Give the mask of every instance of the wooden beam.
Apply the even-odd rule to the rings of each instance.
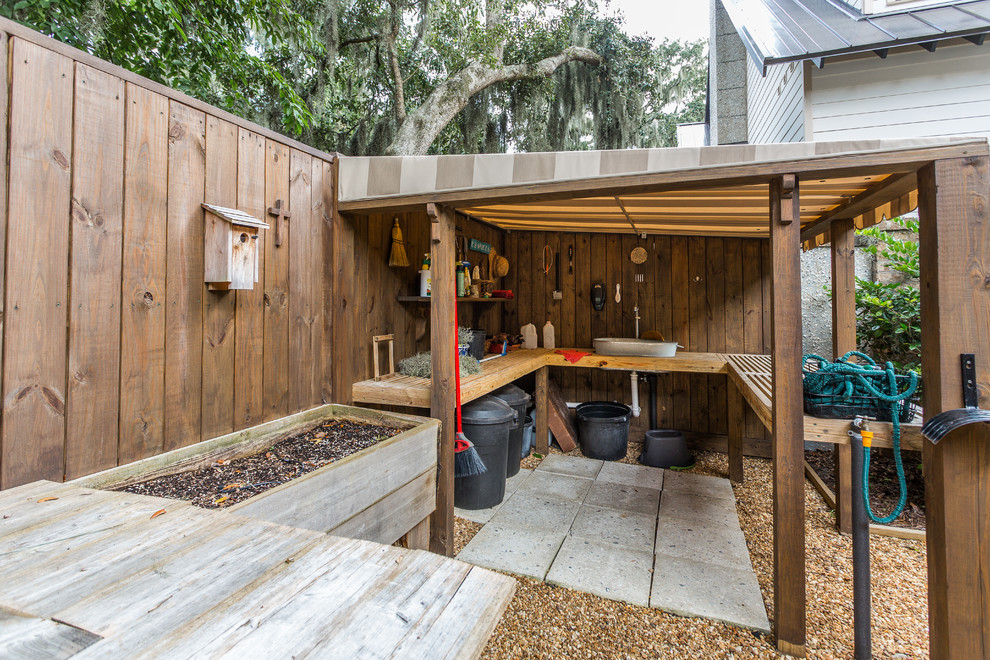
[[[619,196],[614,196],[614,200],[621,210],[621,212],[632,228],[634,233],[638,234],[640,233],[630,215],[627,209],[623,203]]]
[[[743,435],[745,423],[745,403],[742,395],[732,378],[727,377],[727,403],[728,443],[727,447],[729,470],[729,477],[733,482],[742,483],[744,479],[743,460]]]
[[[882,176],[912,172],[934,159],[945,158],[984,156],[990,153],[986,139],[973,140],[932,146],[817,156],[800,159],[689,168],[673,171],[603,176],[586,179],[553,181],[529,184],[515,184],[486,188],[474,188],[388,196],[342,201],[340,205],[342,211],[368,214],[387,211],[418,210],[426,203],[445,203],[461,208],[498,203],[517,203],[596,196],[625,196],[666,191],[714,188],[766,183],[776,177],[794,172],[820,178],[866,175]]]
[[[356,342],[357,322],[355,317],[357,310],[354,287],[356,279],[354,274],[355,232],[353,219],[339,213],[339,205],[334,203],[331,216],[332,274],[333,317],[332,322],[333,346],[338,347],[331,357],[331,394],[333,402],[348,405],[353,403],[352,386],[355,378],[354,365],[354,351],[340,349]],[[334,183],[339,180],[339,159],[332,162],[332,175]]]
[[[790,200],[782,197],[784,180],[780,177],[770,181],[770,246],[772,261],[771,292],[772,414],[774,557],[774,596],[775,628],[778,651],[804,658],[806,627],[804,504],[804,448],[801,364],[802,347],[800,271],[800,226],[797,222],[783,223],[782,218],[799,211],[799,186],[796,180]]]
[[[430,551],[452,557],[454,549],[454,456],[456,392],[455,387],[454,359],[456,348],[456,330],[454,323],[456,289],[455,278],[455,212],[451,207],[431,205],[427,208],[431,215],[431,269],[430,340],[432,372],[430,400],[431,417],[441,421],[441,426],[438,452],[437,505],[430,522]]]
[[[855,288],[855,226],[851,217],[834,221],[831,226],[832,333],[833,360],[857,348]],[[837,445],[832,448],[836,479],[836,524],[840,532],[851,533],[852,490],[853,476],[851,472],[851,445]]]
[[[975,353],[980,407],[987,408],[990,403],[990,256],[990,218],[988,212],[990,185],[987,157],[936,161],[919,171],[922,346],[923,403],[926,420],[940,412],[963,407],[960,353]],[[929,602],[930,658],[990,658],[990,432],[985,424],[963,426],[934,445],[925,441],[923,456],[926,491],[926,514]]]
[[[802,230],[801,235],[801,242],[810,240],[826,231],[834,220],[851,219],[881,205],[889,202],[909,193],[917,188],[916,176],[914,172],[908,172],[902,174],[889,177],[826,214]]]
[[[535,396],[535,439],[534,443],[536,451],[545,455],[549,452],[549,440],[548,436],[549,422],[549,411],[548,382],[549,368],[545,366],[536,371]]]

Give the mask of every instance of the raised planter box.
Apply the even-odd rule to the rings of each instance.
[[[165,475],[201,468],[219,460],[233,459],[254,454],[281,440],[309,430],[331,419],[347,419],[405,429],[400,434],[224,509],[224,512],[336,535],[391,544],[413,530],[418,539],[423,539],[425,522],[436,507],[436,481],[438,420],[332,404],[328,404],[243,430],[74,480],[73,485],[106,490],[122,487]]]

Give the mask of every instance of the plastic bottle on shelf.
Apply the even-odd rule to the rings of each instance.
[[[462,263],[457,263],[456,268],[456,293],[457,297],[465,297],[465,270]]]
[[[555,329],[552,323],[548,319],[543,329],[544,348],[549,349],[555,349]]]
[[[522,326],[521,333],[523,338],[522,347],[524,349],[534,349],[538,348],[536,326],[532,323]]]
[[[428,297],[431,293],[431,280],[430,261],[429,254],[424,254],[424,257],[420,271],[419,294],[422,297]]]

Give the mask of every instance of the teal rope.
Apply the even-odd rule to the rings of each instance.
[[[909,371],[909,386],[902,392],[898,392],[894,369],[892,362],[887,362],[884,369],[880,369],[872,358],[858,351],[850,351],[833,363],[815,354],[807,354],[802,359],[803,365],[810,361],[817,364],[817,370],[809,371],[806,366],[803,374],[805,392],[820,396],[836,396],[848,402],[855,402],[857,398],[872,397],[889,404],[892,419],[894,456],[899,488],[899,499],[894,511],[887,516],[879,517],[872,510],[869,491],[870,447],[865,447],[862,489],[867,512],[872,520],[881,524],[888,524],[897,518],[904,509],[907,499],[907,488],[900,448],[900,416],[902,404],[914,394],[917,388],[917,374]],[[867,364],[852,363],[848,360],[855,355]],[[882,389],[873,384],[877,380],[884,384]]]

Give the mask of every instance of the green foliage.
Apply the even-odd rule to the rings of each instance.
[[[594,0],[180,0],[21,0],[0,5],[2,15],[157,81],[323,149],[352,154],[382,154],[394,137],[402,112],[421,106],[438,84],[475,61],[493,65],[531,64],[573,45],[589,47],[606,59],[600,67],[575,62],[561,67],[549,78],[497,84],[478,94],[434,142],[431,153],[458,153],[673,146],[676,123],[703,120],[707,67],[703,43],[653,42],[650,38],[628,34],[617,17],[606,15]],[[500,10],[499,20],[487,21],[486,10]],[[401,74],[397,85],[392,66],[392,51]],[[403,108],[396,107],[400,87],[404,98]]]
[[[920,373],[921,328],[920,321],[920,292],[916,284],[920,276],[919,247],[917,241],[899,238],[874,226],[857,232],[874,240],[862,250],[889,262],[886,267],[903,275],[893,281],[882,283],[856,278],[857,333],[860,349],[871,355],[880,363],[891,361],[900,369],[909,369]],[[892,221],[898,226],[913,233],[918,232],[918,221],[908,218],[899,218]]]

